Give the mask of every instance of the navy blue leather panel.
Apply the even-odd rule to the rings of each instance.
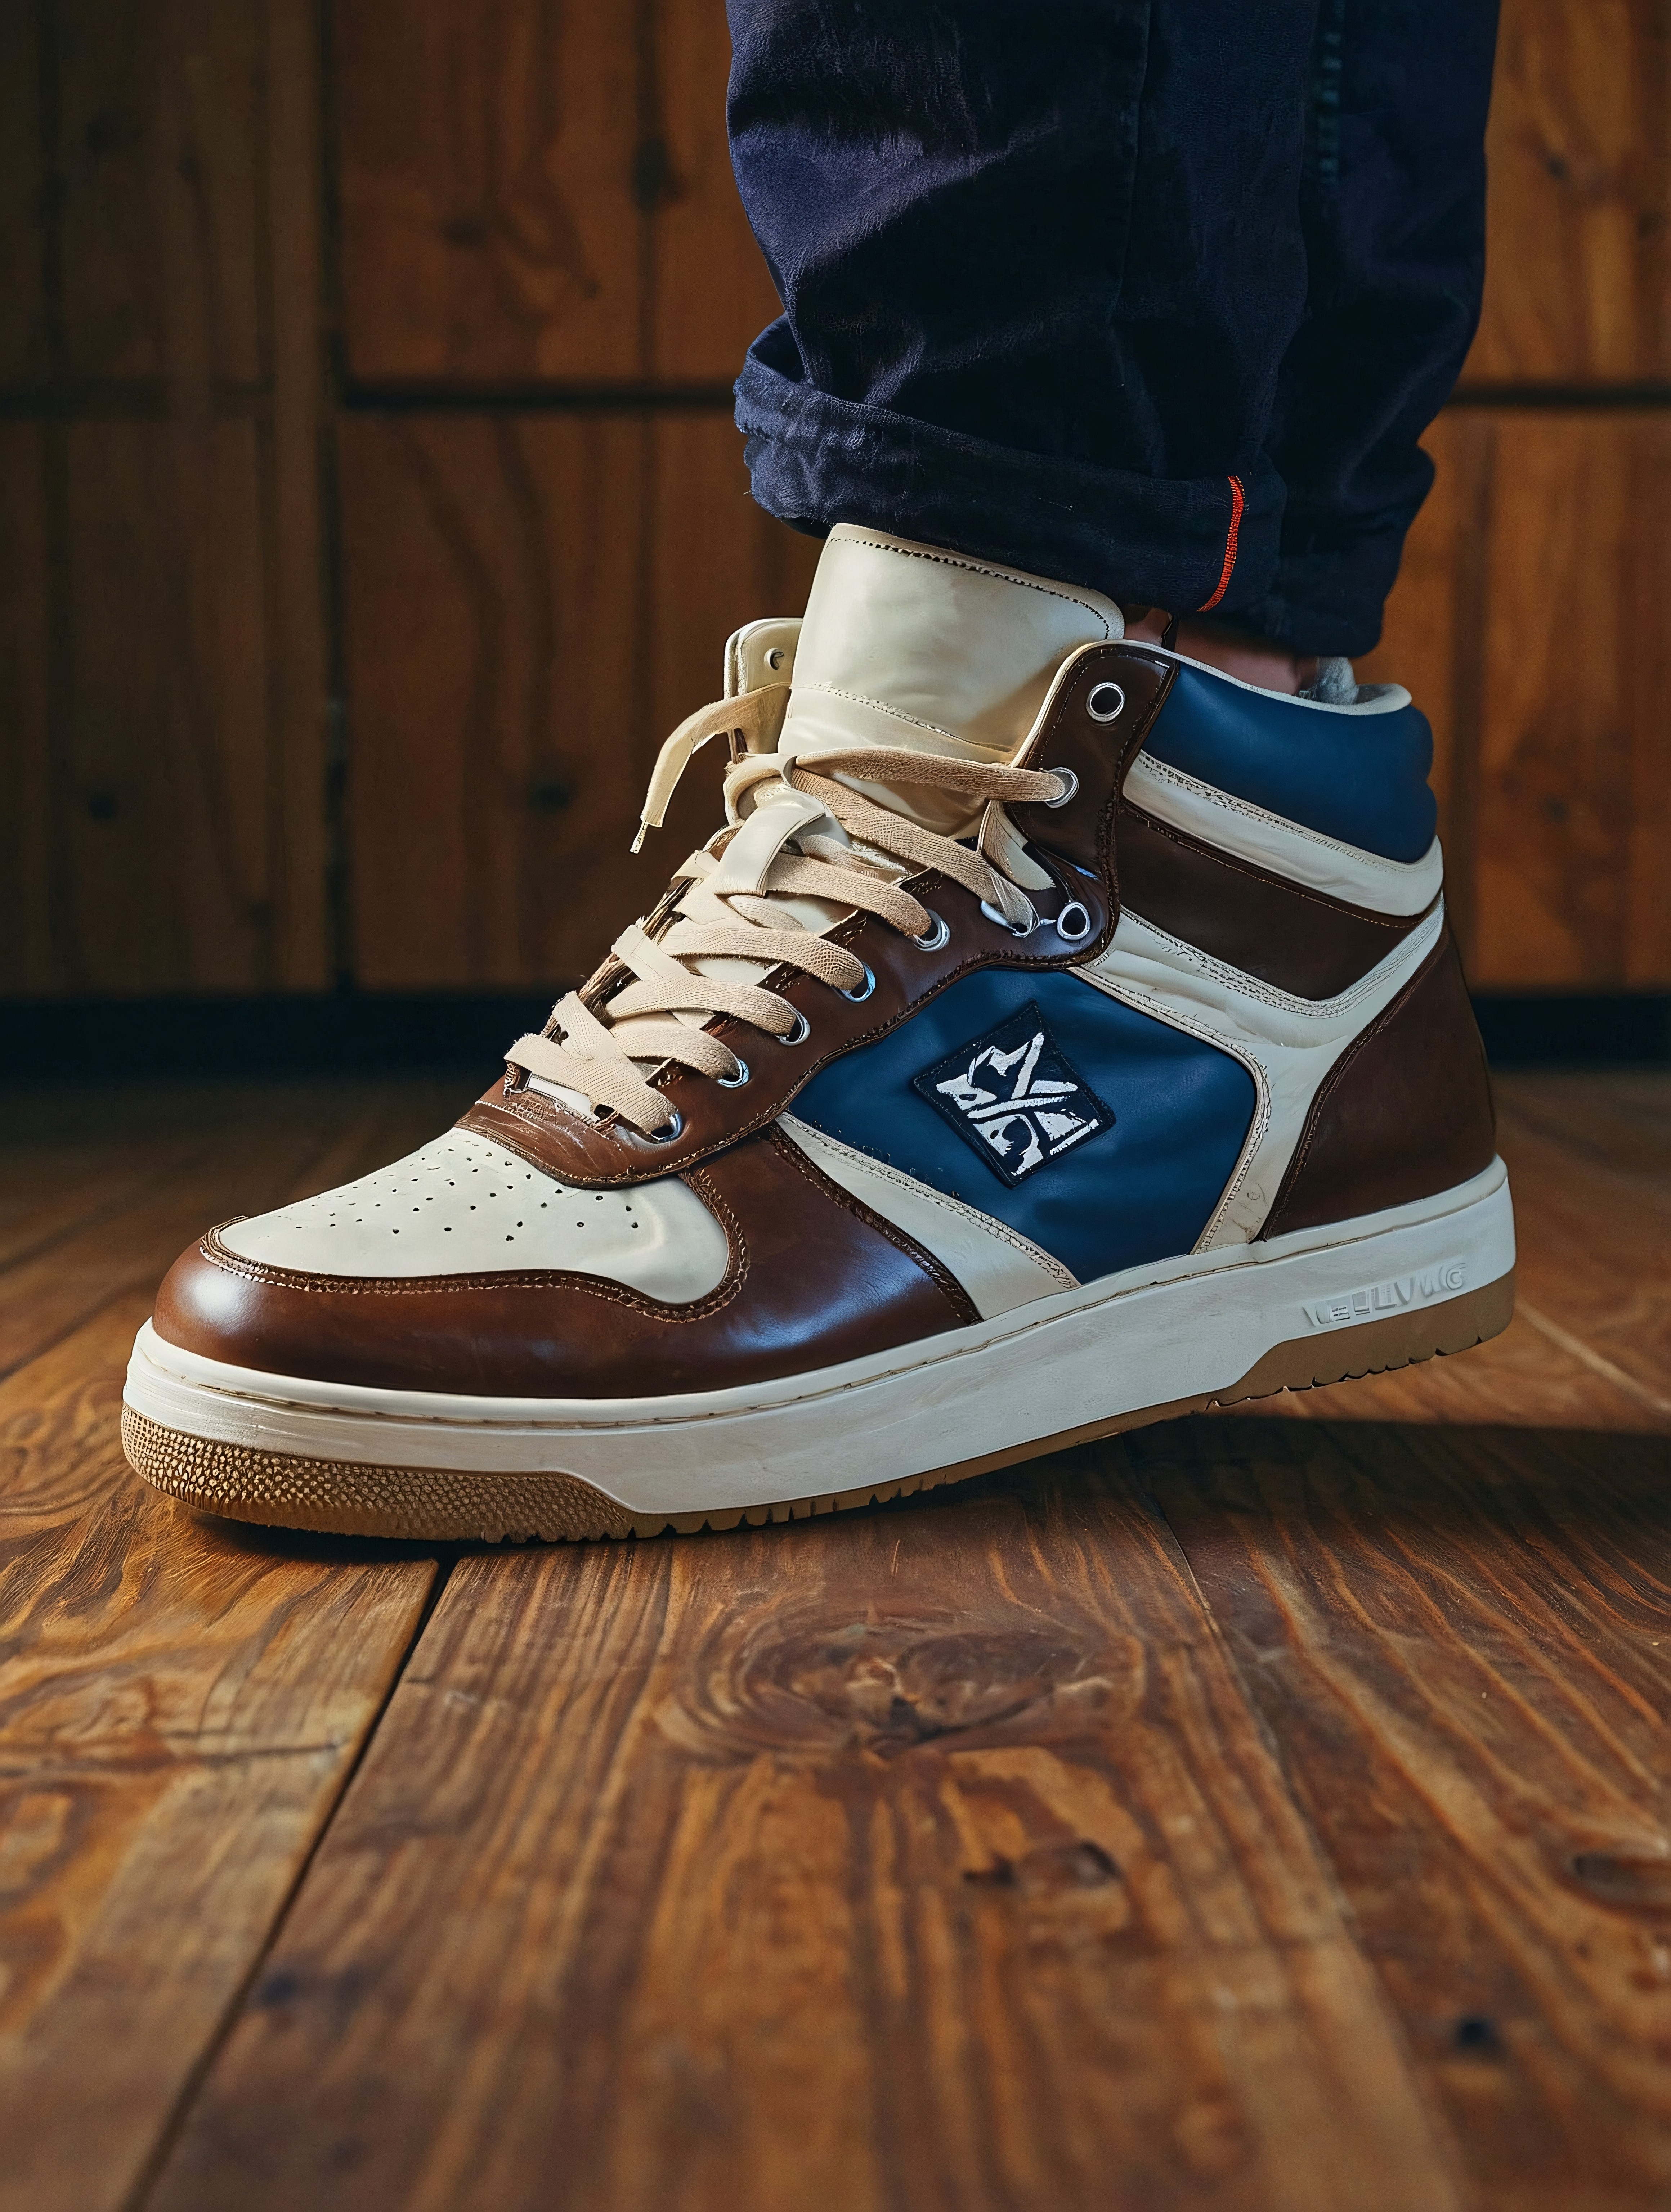
[[[796,1097],[790,1111],[824,1132],[1009,1224],[1050,1253],[1084,1281],[1191,1249],[1223,1194],[1250,1127],[1257,1097],[1251,1074],[1230,1054],[1117,1002],[1069,973],[1024,974],[991,969],[960,980],[890,1034],[836,1060]],[[1113,1114],[1113,1122],[1011,1185],[913,1087],[913,1080],[1037,1002],[1056,1049]]]
[[[1413,705],[1378,716],[1336,714],[1251,690],[1193,668],[1183,666],[1145,743],[1144,750],[1192,776],[1295,823],[1382,857],[1408,864],[1424,855],[1435,834],[1437,808],[1427,781],[1433,757],[1429,721]]]

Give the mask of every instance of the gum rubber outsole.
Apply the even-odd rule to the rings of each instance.
[[[638,1515],[581,1479],[558,1472],[509,1474],[325,1461],[262,1451],[190,1435],[162,1425],[124,1405],[122,1441],[131,1466],[154,1487],[200,1510],[242,1522],[314,1533],[441,1541],[575,1541],[712,1531],[786,1522],[887,1502],[1167,1419],[1390,1370],[1466,1351],[1502,1332],[1515,1309],[1513,1270],[1497,1280],[1437,1304],[1273,1346],[1238,1382],[1194,1397],[1137,1409],[931,1471],[859,1487],[745,1508]]]

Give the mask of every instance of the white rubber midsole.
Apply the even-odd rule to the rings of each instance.
[[[165,1343],[147,1322],[137,1338],[124,1395],[128,1406],[161,1426],[243,1448],[318,1460],[504,1474],[560,1472],[584,1480],[635,1514],[743,1508],[890,1481],[976,1460],[1128,1413],[1229,1389],[1277,1345],[1444,1302],[1502,1279],[1515,1264],[1514,1228],[1506,1173],[1500,1160],[1472,1182],[1424,1202],[1257,1244],[1203,1253],[1113,1276],[887,1353],[770,1382],[707,1393],[624,1400],[520,1400],[387,1390],[283,1376],[216,1362]]]

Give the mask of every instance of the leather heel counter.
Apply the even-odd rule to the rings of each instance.
[[[1405,1204],[1455,1187],[1482,1171],[1495,1156],[1495,1114],[1485,1056],[1454,941],[1447,927],[1434,951],[1400,994],[1341,1056],[1319,1091],[1296,1151],[1263,1231],[1266,1238]]]

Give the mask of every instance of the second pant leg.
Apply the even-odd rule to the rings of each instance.
[[[1285,489],[1266,447],[1281,365],[1306,309],[1307,259],[1301,205],[1316,0],[729,0],[735,51],[729,118],[738,184],[785,308],[751,349],[737,392],[756,499],[775,514],[814,532],[844,520],[869,523],[1146,602],[1230,614],[1267,599],[1277,572]]]

